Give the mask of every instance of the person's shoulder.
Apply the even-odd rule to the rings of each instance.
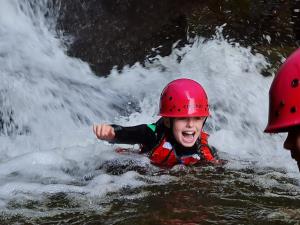
[[[156,124],[157,127],[164,127],[164,120],[161,116],[161,118],[157,120],[155,124]]]
[[[208,144],[208,140],[209,134],[203,131],[202,131],[200,135],[200,140],[202,145],[203,144],[207,145]]]
[[[160,118],[160,119],[153,123],[147,124],[146,124],[149,129],[151,129],[155,134],[157,131],[161,131],[162,128],[164,128],[163,118]]]

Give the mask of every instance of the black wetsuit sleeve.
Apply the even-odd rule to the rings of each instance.
[[[153,145],[153,143],[155,143],[157,138],[155,132],[154,132],[145,124],[141,124],[143,125],[139,125],[130,127],[125,127],[117,125],[111,125],[114,129],[115,133],[115,138],[110,142],[113,143],[134,144],[142,144],[148,146]]]

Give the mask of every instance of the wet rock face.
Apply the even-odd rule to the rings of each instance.
[[[166,55],[170,53],[171,47],[174,42],[180,39],[185,39],[186,35],[186,21],[182,11],[182,6],[183,0],[169,0],[159,1],[137,0],[63,0],[61,3],[61,9],[58,28],[71,35],[75,38],[69,49],[69,54],[79,58],[90,63],[92,69],[99,75],[103,75],[108,73],[115,64],[120,68],[127,64],[131,65],[138,61],[143,61],[146,55],[153,53],[152,48],[162,45],[160,49],[162,55]]]
[[[292,22],[295,35],[296,38],[299,42],[300,38],[300,1],[298,0],[291,0],[290,2],[290,6],[292,13]]]
[[[288,45],[295,40],[295,28],[300,26],[297,20],[300,16],[295,14],[295,8],[300,8],[300,2],[296,0],[285,1],[283,0],[229,0],[225,1],[221,0],[214,0],[207,3],[205,7],[196,9],[193,14],[189,16],[190,23],[196,33],[207,32],[212,34],[214,27],[227,23],[223,34],[233,38],[243,44],[254,46],[258,44],[267,44],[266,36],[270,37],[274,45]]]
[[[298,0],[285,1],[281,0],[206,0],[165,0],[161,1],[139,0],[52,0],[61,3],[58,29],[75,38],[69,48],[69,55],[80,58],[89,63],[92,69],[99,75],[107,75],[114,65],[119,69],[128,64],[131,65],[138,61],[143,62],[147,55],[155,54],[153,48],[159,47],[159,55],[169,55],[172,46],[176,41],[181,40],[180,44],[186,43],[187,32],[209,37],[215,33],[215,27],[227,23],[223,33],[245,45],[270,47],[269,36],[272,40],[271,45],[296,47],[296,38],[300,38],[300,18],[299,14],[300,4]]]

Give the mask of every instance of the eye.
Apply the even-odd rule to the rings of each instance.
[[[207,118],[205,117],[195,117],[195,120],[202,121],[203,121]]]

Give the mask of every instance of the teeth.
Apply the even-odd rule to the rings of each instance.
[[[187,132],[182,132],[189,135],[193,135],[195,133],[191,131],[185,131]]]

